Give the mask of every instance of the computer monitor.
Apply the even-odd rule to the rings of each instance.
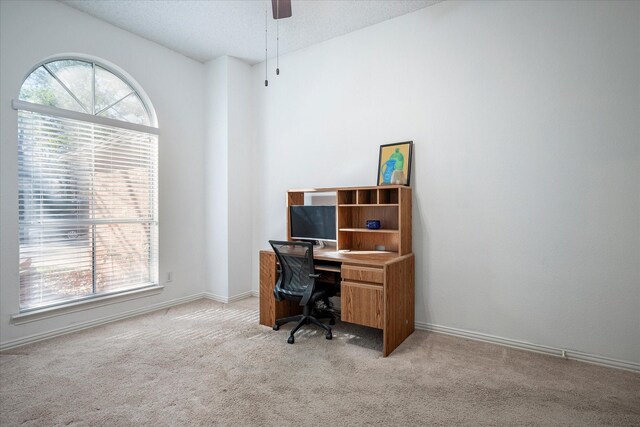
[[[305,240],[332,241],[336,241],[336,206],[322,206],[298,205],[296,206],[290,206],[290,234],[292,239]]]

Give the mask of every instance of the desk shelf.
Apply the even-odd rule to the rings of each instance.
[[[382,250],[396,252],[402,255],[411,253],[411,188],[403,186],[379,186],[377,187],[366,187],[337,189],[337,195],[338,249],[343,249],[369,251]],[[381,224],[381,229],[368,229],[364,227],[368,220],[379,220]]]
[[[399,233],[399,230],[395,229],[377,229],[357,228],[342,228],[338,230],[341,232],[347,232],[368,233],[390,233],[395,234]]]
[[[411,188],[399,185],[383,186],[326,188],[291,190],[287,193],[287,206],[305,205],[305,193],[335,192],[337,209],[337,250],[367,251],[387,251],[405,255],[412,252],[411,210],[412,212]],[[380,220],[381,228],[376,230],[366,229],[367,220]],[[290,234],[289,217],[287,214],[287,239],[291,238]]]
[[[399,204],[395,203],[395,204],[388,203],[390,204],[374,204],[376,205],[369,204],[365,205],[359,204],[341,204],[337,206],[340,207],[348,207],[352,208],[361,207],[370,207],[374,206],[379,207],[399,207]]]

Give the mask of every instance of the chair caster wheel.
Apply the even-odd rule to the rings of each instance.
[[[336,323],[334,318],[331,318],[329,321],[329,325],[335,325],[335,323]]]
[[[276,324],[273,325],[273,330],[277,331],[278,330],[280,329],[280,325]]]
[[[331,340],[332,338],[332,334],[331,332],[327,332],[325,336],[325,337],[327,340]]]
[[[294,340],[295,341],[293,336],[290,336],[287,341],[290,344],[294,344]]]

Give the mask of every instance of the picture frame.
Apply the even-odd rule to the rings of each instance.
[[[410,185],[413,144],[413,141],[402,142],[382,145],[380,146],[378,167],[377,182],[377,186],[386,185]]]

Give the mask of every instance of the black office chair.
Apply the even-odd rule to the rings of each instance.
[[[320,322],[320,318],[330,318],[330,325],[335,323],[333,315],[327,312],[313,315],[312,313],[317,301],[323,300],[328,304],[328,297],[335,293],[331,286],[323,286],[315,280],[321,276],[315,273],[313,255],[313,244],[306,242],[269,241],[277,257],[279,264],[279,276],[274,289],[275,298],[279,301],[285,300],[298,301],[303,308],[303,314],[279,319],[276,320],[273,329],[278,330],[282,324],[297,320],[297,325],[293,328],[288,339],[289,344],[294,344],[294,335],[303,324],[313,323],[326,331],[325,339],[332,339],[331,327]]]

